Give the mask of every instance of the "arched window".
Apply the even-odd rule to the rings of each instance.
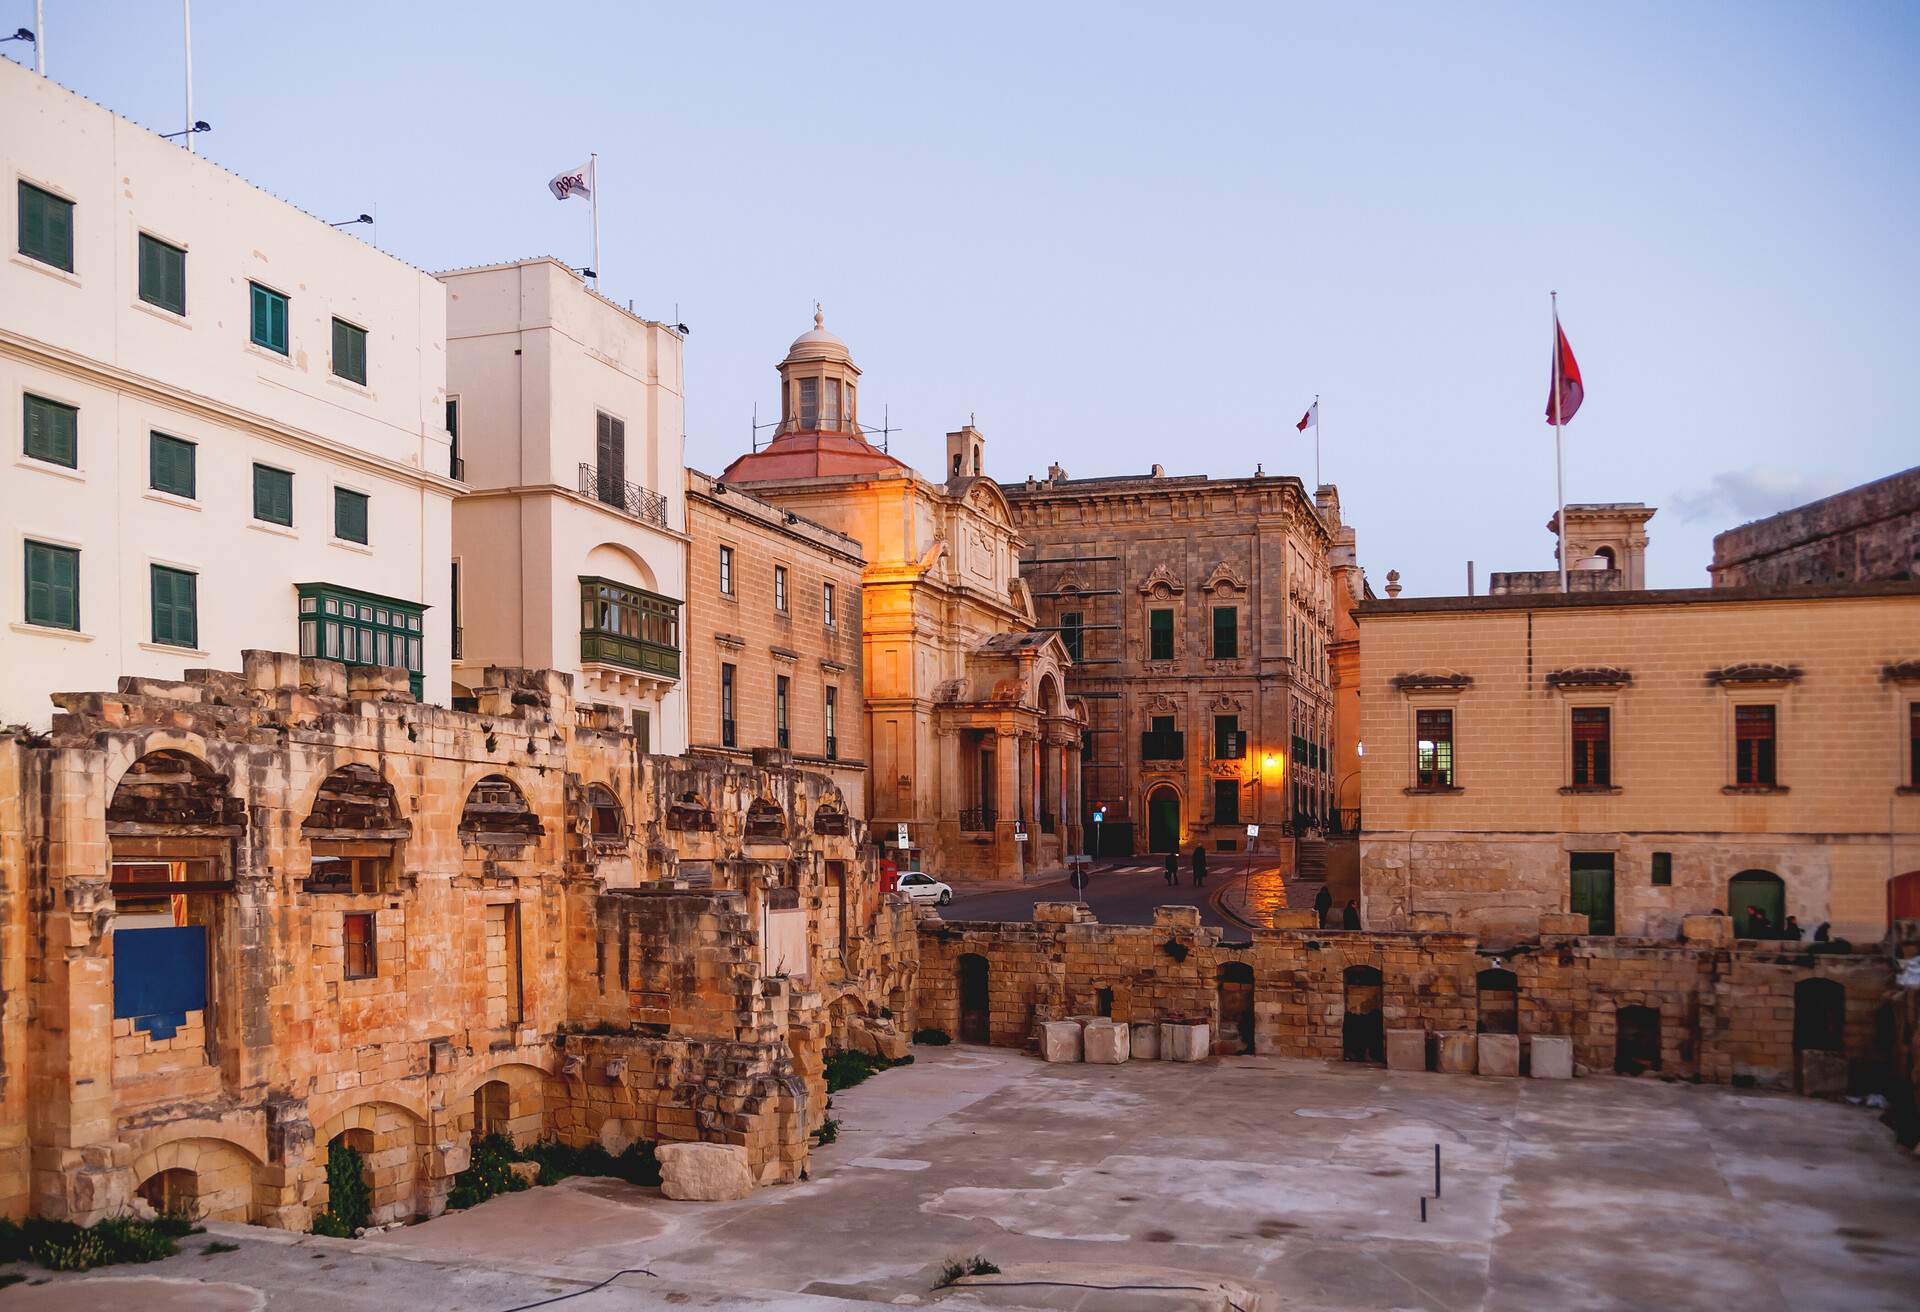
[[[496,842],[523,843],[544,833],[543,828],[518,786],[507,776],[496,774],[484,778],[474,785],[465,803],[459,828],[462,841],[470,843]]]
[[[392,890],[396,877],[397,842],[410,832],[410,824],[401,815],[394,791],[379,771],[366,764],[350,764],[331,772],[322,783],[301,829],[310,847],[310,871],[303,890],[310,893],[377,894]]]
[[[598,841],[617,841],[624,837],[624,818],[619,802],[610,789],[600,784],[592,784],[587,791],[587,803],[590,814],[591,836]]]
[[[473,1096],[473,1126],[472,1135],[475,1140],[507,1133],[511,1114],[510,1089],[506,1081],[490,1080],[479,1086]]]
[[[180,1167],[160,1171],[149,1177],[138,1186],[137,1194],[163,1216],[178,1219],[195,1219],[198,1208],[198,1179],[195,1172]]]
[[[1784,882],[1777,874],[1762,870],[1745,870],[1732,877],[1728,885],[1727,913],[1732,918],[1737,937],[1750,939],[1779,938],[1784,920]]]

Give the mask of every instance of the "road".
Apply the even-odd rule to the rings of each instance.
[[[1246,939],[1246,926],[1222,915],[1212,903],[1211,896],[1241,882],[1245,858],[1232,854],[1212,855],[1208,883],[1200,890],[1191,886],[1190,861],[1182,859],[1179,887],[1166,886],[1163,861],[1159,858],[1110,860],[1096,863],[1084,900],[1102,922],[1117,924],[1150,924],[1156,907],[1168,905],[1199,906],[1203,924],[1229,930],[1229,939]],[[1043,901],[1074,901],[1080,896],[1062,873],[1058,878],[1012,885],[958,884],[954,902],[940,912],[947,920],[1030,920],[1034,904]],[[1274,878],[1275,889],[1265,900],[1285,905],[1285,893]]]

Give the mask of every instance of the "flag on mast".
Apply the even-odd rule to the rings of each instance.
[[[1545,411],[1546,422],[1558,426],[1571,420],[1581,406],[1584,396],[1584,387],[1579,367],[1563,330],[1559,324],[1556,311],[1553,324],[1556,338],[1550,392]]]
[[[1310,428],[1318,429],[1318,401],[1316,400],[1296,425],[1298,431],[1303,432]]]
[[[575,196],[591,199],[593,193],[591,177],[592,169],[590,164],[585,164],[563,171],[550,180],[549,187],[556,199],[564,201]]]

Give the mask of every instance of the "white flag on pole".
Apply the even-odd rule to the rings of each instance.
[[[583,163],[575,168],[563,171],[550,180],[549,187],[556,199],[564,201],[575,196],[592,198],[591,165]]]

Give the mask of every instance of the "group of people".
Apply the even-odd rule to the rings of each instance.
[[[1749,904],[1738,926],[1738,936],[1742,938],[1800,941],[1806,937],[1806,932],[1793,915],[1787,915],[1781,924],[1776,926],[1766,911],[1759,906]],[[1830,923],[1824,922],[1814,929],[1813,942],[1826,942],[1830,940]]]
[[[1336,927],[1333,923],[1333,898],[1328,888],[1323,884],[1316,897],[1314,907],[1320,928],[1330,929]],[[1192,885],[1197,888],[1205,885],[1207,873],[1207,859],[1204,847],[1196,843],[1191,855]],[[1357,899],[1349,899],[1340,914],[1341,922],[1337,927],[1350,930],[1358,930],[1362,927]],[[1165,880],[1168,887],[1178,887],[1180,882],[1180,853],[1176,850],[1167,852],[1165,859]]]

